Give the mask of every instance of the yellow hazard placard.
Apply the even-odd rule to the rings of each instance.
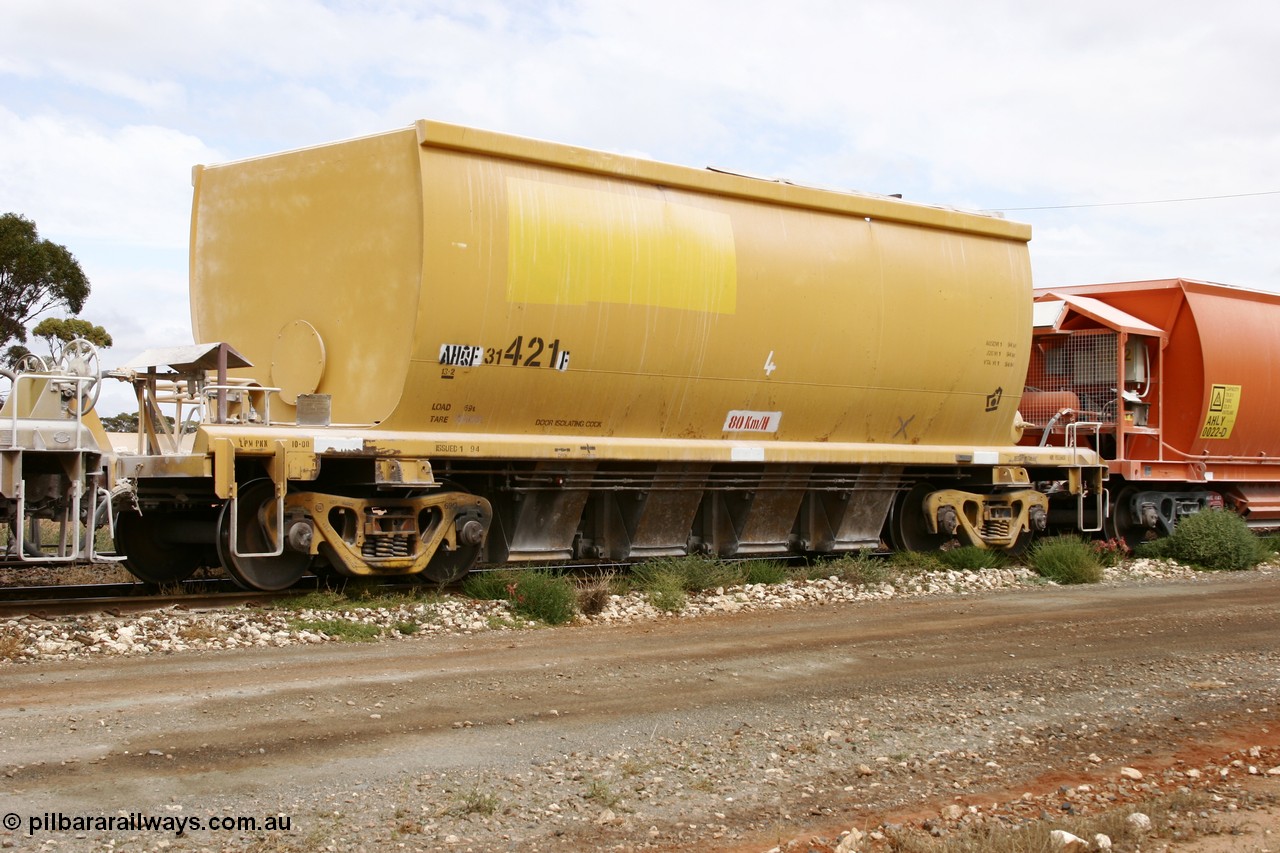
[[[1213,384],[1211,390],[1208,411],[1199,437],[1203,439],[1226,439],[1230,437],[1237,417],[1241,394],[1241,386]]]

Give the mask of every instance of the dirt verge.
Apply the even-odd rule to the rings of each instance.
[[[17,831],[0,830],[0,845],[33,850],[55,841],[58,850],[574,850],[832,849],[850,827],[869,833],[859,849],[875,849],[900,829],[945,836],[967,823],[1063,820],[1182,790],[1204,793],[1209,809],[1248,824],[1278,791],[1280,712],[1280,574],[1252,572],[1142,585],[1039,589],[826,605],[630,624],[411,638],[393,643],[258,648],[28,664],[0,670],[0,770],[4,775],[3,810],[20,818]],[[28,831],[41,815],[81,817],[255,818],[257,829],[165,831],[114,827]],[[289,829],[264,829],[267,818],[284,816]],[[1141,780],[1121,777],[1124,766],[1143,773]]]

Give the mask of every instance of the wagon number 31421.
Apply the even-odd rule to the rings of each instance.
[[[518,336],[504,348],[498,347],[485,349],[484,363],[489,365],[508,363],[513,366],[534,367],[546,367],[561,371],[567,370],[569,359],[569,352],[563,348],[559,338],[547,341],[537,336],[530,337]]]

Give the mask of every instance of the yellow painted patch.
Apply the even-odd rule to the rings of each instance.
[[[727,214],[640,195],[641,189],[611,192],[511,177],[507,178],[509,239],[507,297],[510,302],[564,305],[603,303],[649,306],[725,314],[736,311],[736,254],[731,220]]]
[[[1204,425],[1200,434],[1200,439],[1225,439],[1230,438],[1235,423],[1240,401],[1242,385],[1220,385],[1216,384],[1211,387],[1210,402]]]

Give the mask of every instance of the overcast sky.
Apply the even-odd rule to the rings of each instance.
[[[192,167],[394,129],[429,118],[701,167],[707,166],[827,187],[891,193],[930,203],[999,211],[1033,225],[1032,262],[1037,286],[1182,276],[1280,291],[1280,5],[1270,0],[1039,3],[974,0],[738,0],[319,2],[308,0],[184,3],[171,0],[0,0],[0,212],[21,212],[80,259],[93,287],[84,315],[116,336],[105,366],[123,363],[146,347],[191,343],[186,270]],[[127,407],[130,395],[112,393],[100,407],[105,415]],[[1133,203],[1207,197],[1199,202]]]

